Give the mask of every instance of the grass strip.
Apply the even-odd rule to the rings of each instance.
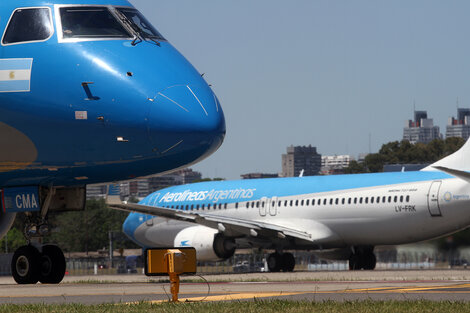
[[[343,302],[325,301],[321,302],[307,301],[269,300],[257,300],[253,301],[221,302],[187,303],[183,303],[173,304],[169,303],[157,304],[142,303],[127,305],[129,304],[109,304],[93,305],[71,304],[56,305],[36,304],[19,305],[9,304],[0,305],[0,312],[53,313],[71,312],[76,313],[101,313],[108,312],[117,313],[150,312],[166,312],[170,313],[191,312],[199,312],[203,313],[210,312],[231,312],[236,313],[245,312],[249,313],[260,312],[266,313],[275,312],[295,313],[300,312],[321,312],[346,312],[350,313],[359,312],[363,313],[374,312],[388,313],[389,312],[405,312],[409,313],[422,312],[438,312],[443,313],[450,312],[454,313],[465,312],[470,312],[470,303],[464,302],[440,301],[429,301],[425,300],[413,301],[347,301]]]

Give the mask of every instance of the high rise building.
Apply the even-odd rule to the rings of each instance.
[[[460,137],[466,140],[470,137],[470,108],[458,108],[457,113],[457,118],[451,117],[448,119],[448,123],[446,129],[446,138],[453,137]]]
[[[291,145],[290,147],[287,147],[287,153],[282,155],[282,177],[292,177],[299,176],[303,169],[303,176],[309,176],[318,175],[320,171],[321,167],[321,154],[318,154],[316,147],[308,146],[295,146]]]
[[[321,173],[325,175],[335,174],[339,174],[344,173],[344,168],[345,168],[349,166],[350,161],[354,160],[354,158],[349,155],[334,155],[330,156],[322,156],[321,159],[322,160]]]
[[[440,139],[441,137],[439,126],[433,126],[433,119],[427,119],[427,111],[414,111],[414,120],[408,120],[405,124],[403,135],[403,140],[408,140],[411,144],[420,143],[428,143],[435,139]]]

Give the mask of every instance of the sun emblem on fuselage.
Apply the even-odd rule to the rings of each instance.
[[[444,199],[444,201],[449,202],[451,201],[452,197],[451,193],[450,192],[446,192],[443,197]]]
[[[14,71],[10,71],[9,76],[9,78],[13,80],[14,78],[15,80],[15,72]]]

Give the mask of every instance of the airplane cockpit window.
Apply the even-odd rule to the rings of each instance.
[[[164,40],[163,36],[156,30],[140,12],[135,9],[131,8],[118,8],[117,10],[126,17],[131,24],[135,31],[139,33],[143,33],[146,37],[150,37],[159,40]]]
[[[60,8],[60,12],[62,27],[63,38],[68,39],[72,38],[79,39],[85,38],[89,39],[108,38],[131,38],[133,37],[111,12],[107,7],[85,6],[80,6],[78,7],[64,7]]]
[[[51,13],[49,8],[23,8],[15,10],[10,20],[3,37],[2,42],[5,45],[9,44],[31,42],[40,41],[44,41],[51,37],[53,33],[53,27],[51,17]]]

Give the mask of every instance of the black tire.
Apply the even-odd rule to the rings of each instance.
[[[42,249],[42,253],[40,257],[39,276],[39,281],[44,284],[57,284],[61,282],[65,274],[66,268],[66,263],[64,255],[62,251],[58,246],[54,245],[44,245]]]
[[[376,266],[376,257],[374,253],[370,252],[365,254],[364,255],[364,269],[367,270],[374,270]]]
[[[292,253],[284,253],[282,256],[282,270],[285,272],[291,272],[294,270],[295,264],[295,259]]]
[[[13,256],[11,264],[11,269],[12,275],[15,281],[19,284],[36,284],[39,279],[39,263],[40,255],[38,250],[34,246],[30,245],[25,245],[27,246],[22,246],[16,250]]]
[[[352,270],[359,270],[362,268],[362,264],[360,255],[355,253],[352,253],[349,259],[349,269]]]
[[[282,268],[283,264],[282,263],[282,258],[280,254],[276,253],[271,253],[273,254],[270,254],[267,261],[268,265],[268,268],[270,272],[279,272]]]

